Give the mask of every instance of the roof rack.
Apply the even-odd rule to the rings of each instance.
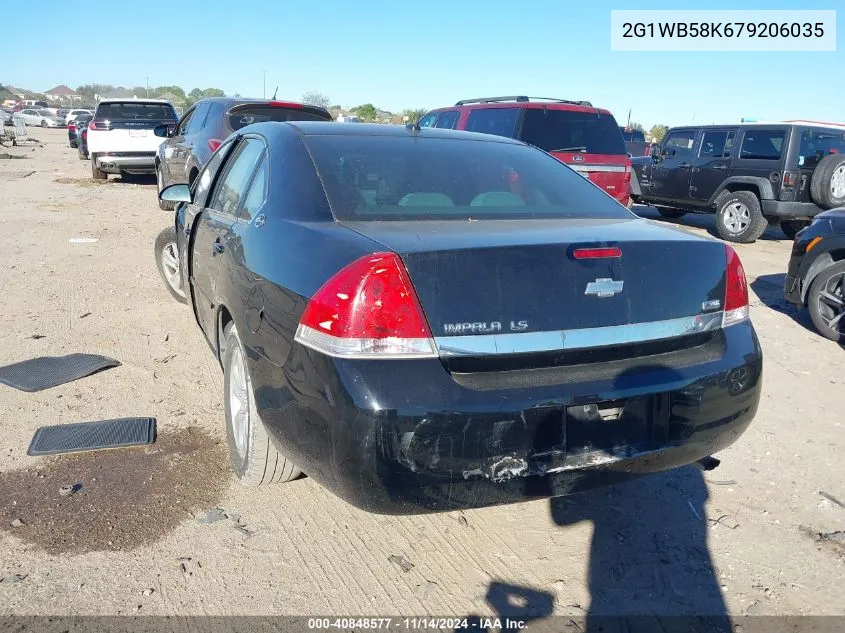
[[[468,99],[459,101],[454,105],[459,106],[477,103],[492,103],[513,101],[518,103],[533,101],[545,101],[592,107],[591,101],[577,101],[554,98],[519,96],[502,96],[500,97],[495,97]]]

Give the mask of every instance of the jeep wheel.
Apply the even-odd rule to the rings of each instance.
[[[794,240],[798,232],[809,226],[810,222],[809,220],[782,220],[780,225],[783,232],[789,240]]]
[[[830,209],[845,206],[845,155],[839,154],[830,154],[820,161],[813,172],[810,185],[810,191],[811,197],[816,204],[825,209]]]
[[[737,243],[751,243],[757,240],[767,228],[768,222],[762,214],[760,202],[754,193],[747,191],[738,191],[734,192],[727,192],[721,196],[717,204],[716,227],[718,234],[724,240]]]
[[[668,219],[677,219],[683,217],[686,213],[686,212],[673,209],[666,207],[657,207],[657,210],[660,215]]]
[[[839,261],[829,266],[819,274],[813,281],[808,292],[807,303],[811,318],[818,331],[826,338],[839,343],[845,342],[845,261]]]

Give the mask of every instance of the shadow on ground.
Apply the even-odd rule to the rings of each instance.
[[[665,218],[653,207],[642,205],[634,205],[632,211],[637,215],[646,219],[652,219],[705,230],[711,235],[718,238],[719,236],[715,228],[715,218],[714,214],[707,214],[689,213],[678,219],[673,219]],[[759,239],[765,241],[793,241],[787,238],[779,226],[769,226],[764,233]]]
[[[807,311],[787,301],[784,296],[784,285],[785,273],[760,275],[749,284],[753,295],[751,299],[755,297],[770,309],[790,317],[793,321],[813,333],[817,333]]]

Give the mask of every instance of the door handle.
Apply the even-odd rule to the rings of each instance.
[[[216,254],[223,253],[224,251],[224,246],[223,246],[218,237],[213,244],[213,253]]]
[[[714,166],[713,169],[723,171],[727,169],[727,166],[725,165],[716,165],[718,166]]]
[[[684,169],[688,169],[692,166],[691,165],[690,163],[681,163],[679,166],[679,168]]]

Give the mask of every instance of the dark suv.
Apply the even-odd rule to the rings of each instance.
[[[203,98],[186,111],[175,127],[161,126],[155,130],[156,135],[168,138],[159,147],[155,163],[159,191],[172,184],[191,184],[201,168],[223,141],[232,133],[250,124],[267,121],[322,120],[329,121],[333,120],[328,111],[320,107],[285,101],[226,98]],[[170,203],[160,201],[160,206],[171,208]]]
[[[418,126],[452,129],[492,134],[518,139],[542,149],[580,173],[618,201],[627,206],[630,199],[630,161],[620,129],[612,114],[607,110],[594,107],[590,102],[520,96],[507,96],[462,100],[452,107],[434,109],[420,119]]]
[[[791,239],[816,215],[825,210],[845,205],[845,126],[819,125],[808,122],[794,123],[747,123],[723,126],[691,126],[671,128],[660,145],[653,148],[651,156],[632,159],[634,173],[630,184],[633,201],[656,205],[663,217],[678,218],[687,212],[716,213],[716,227],[720,236],[727,241],[749,243],[760,237],[769,223],[780,223],[784,233]]]

